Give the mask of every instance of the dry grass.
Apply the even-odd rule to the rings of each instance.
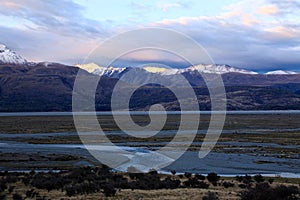
[[[200,200],[210,192],[216,193],[216,194],[220,200],[233,200],[240,199],[238,194],[243,190],[238,186],[239,182],[236,181],[232,178],[226,178],[226,180],[234,183],[235,187],[225,188],[222,186],[214,186],[210,185],[209,189],[185,188],[174,189],[146,190],[137,190],[123,189],[117,191],[116,196],[112,197],[105,197],[103,193],[99,192],[94,194],[73,196],[71,197],[66,196],[64,191],[53,190],[49,192],[46,190],[34,189],[39,193],[41,197],[45,196],[45,199],[56,199],[73,200],[77,199],[88,200],[104,199],[111,200],[109,199],[119,200],[136,200],[140,199],[151,200],[155,200],[159,199],[166,200]],[[6,196],[6,199],[12,199],[12,194],[18,193],[25,197],[26,191],[33,189],[26,186],[19,182],[15,184],[10,184],[15,186],[14,191]],[[284,183],[284,185],[293,185],[298,186],[300,179],[290,180],[289,178],[289,182],[298,182],[296,183]],[[272,185],[272,188],[282,183],[278,177]],[[31,198],[25,198],[29,200]]]

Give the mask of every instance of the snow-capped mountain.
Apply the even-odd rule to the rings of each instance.
[[[27,64],[27,62],[24,58],[17,54],[13,51],[7,48],[5,45],[1,44],[0,45],[0,64],[7,64],[20,65]]]
[[[168,68],[153,66],[145,66],[142,68],[138,68],[142,70],[142,71],[150,73],[154,73],[166,76],[187,73],[199,72],[200,73],[209,73],[222,74],[231,73],[252,74],[259,74],[256,72],[243,69],[240,69],[226,65],[208,65],[200,64],[198,65],[192,66],[185,68],[181,69],[175,68]],[[102,76],[105,75],[109,77],[117,77],[122,73],[129,70],[138,69],[136,68],[130,67],[116,68],[118,67],[107,67],[109,68],[99,66],[95,63],[92,63],[88,64],[76,65],[76,66],[89,72],[95,74]]]
[[[189,71],[197,71],[203,73],[214,73],[219,74],[234,73],[251,74],[259,74],[256,72],[243,69],[241,69],[229,66],[230,65],[207,65],[199,64],[201,65],[192,66],[187,68],[186,70]]]
[[[158,73],[162,75],[172,75],[185,73],[194,72],[196,71],[200,73],[211,73],[220,74],[233,73],[252,74],[258,74],[257,72],[241,69],[240,69],[226,65],[210,65],[198,64],[200,65],[191,66],[187,68],[182,69],[170,68],[153,67],[151,66],[144,67],[145,70],[152,73]]]
[[[105,75],[106,76],[115,78],[119,78],[120,74],[127,69],[131,69],[132,68],[127,68],[107,67],[103,67],[98,65],[94,63],[89,63],[87,64],[76,64],[75,66],[87,71],[94,74],[101,76]]]
[[[87,64],[76,64],[75,66],[87,71],[91,73],[93,73],[95,70],[100,68],[101,67],[94,63],[89,63]]]
[[[94,70],[93,73],[94,74],[96,74],[100,76],[107,75],[105,76],[116,78],[114,77],[119,77],[119,75],[123,72],[128,69],[132,69],[130,68],[125,68],[127,67],[122,68],[108,67],[109,68],[103,67],[99,67],[99,68]]]
[[[299,73],[292,71],[278,70],[274,70],[276,71],[271,71],[264,74],[271,75],[286,75],[299,74]]]

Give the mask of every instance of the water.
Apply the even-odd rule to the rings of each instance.
[[[164,172],[169,172],[174,169],[177,172],[206,173],[215,172],[226,175],[239,174],[258,174],[256,173],[265,174],[282,175],[285,173],[295,177],[300,176],[299,170],[300,168],[300,160],[287,158],[267,157],[261,155],[233,154],[211,152],[205,158],[201,159],[198,158],[198,152],[187,151],[182,157],[175,161],[171,158],[159,153],[150,151],[145,148],[122,146],[118,146],[123,150],[127,152],[121,156],[129,158],[127,162],[121,164],[120,166],[116,167],[116,170],[122,171],[126,171],[130,166],[134,166],[140,170],[145,172],[149,171],[154,160],[158,161],[163,164],[170,164],[170,165],[160,170]],[[31,144],[12,142],[8,143],[0,143],[0,151],[10,153],[24,153],[28,154],[37,152],[42,153],[69,154],[73,155],[90,157],[84,145],[78,144]],[[102,146],[94,145],[89,145],[89,148],[101,152],[113,152],[112,147],[104,144]],[[259,159],[270,162],[266,164],[258,164]],[[145,160],[150,162],[148,164]]]
[[[129,161],[122,163],[116,170],[125,171],[130,166],[135,165],[142,171],[146,171],[150,168],[145,165],[145,161],[150,160],[154,157],[158,162],[165,163],[171,164],[160,171],[167,173],[173,170],[179,173],[189,172],[194,173],[200,173],[205,174],[213,171],[226,176],[232,176],[240,174],[265,174],[271,176],[279,175],[285,177],[300,177],[300,161],[299,157],[293,158],[269,156],[258,154],[245,154],[239,151],[239,148],[260,147],[265,147],[291,149],[299,149],[300,153],[300,147],[296,145],[281,145],[273,143],[242,142],[236,141],[219,142],[220,145],[232,146],[238,147],[235,153],[213,152],[209,153],[205,158],[199,160],[197,151],[188,151],[176,161],[169,157],[158,153],[150,151],[147,145],[157,145],[155,148],[157,149],[167,144],[167,142],[158,142],[153,143],[145,142],[126,142],[118,143],[119,147],[127,152],[123,156]],[[13,140],[16,138],[20,141],[30,138],[40,138],[42,139],[61,136],[76,136],[77,132],[64,132],[62,133],[48,133],[26,134],[0,134],[1,143],[0,144],[0,152],[5,153],[14,153],[29,154],[38,153],[68,154],[92,159],[92,157],[86,149],[84,145],[80,144],[29,144],[25,142],[18,142]],[[73,112],[32,112],[28,113],[0,113],[0,117],[19,116],[72,116]],[[240,115],[287,114],[300,114],[299,110],[287,111],[227,111],[226,114]],[[268,127],[263,129],[257,128],[252,128],[239,129],[239,132],[258,134],[267,134],[275,130]],[[110,146],[104,145],[100,147],[96,145],[89,147],[100,152],[105,151],[107,152],[112,151]],[[167,114],[212,114],[208,111],[202,111],[200,112],[167,112]],[[285,132],[299,131],[300,128],[296,127],[292,128],[281,127],[275,131]],[[162,131],[161,135],[173,135],[177,130]],[[122,135],[123,131],[110,131],[105,134]],[[97,115],[110,116],[112,112],[97,112]],[[130,114],[137,115],[144,115],[149,112],[130,112]],[[207,130],[197,130],[197,134],[205,134]],[[82,115],[91,115],[91,112],[85,112],[83,113],[75,113]],[[223,130],[223,133],[231,133],[236,130]],[[152,114],[161,114],[164,112],[152,112]],[[116,114],[122,115],[126,112],[118,112]],[[196,130],[187,130],[186,133],[193,132]],[[219,114],[224,114],[224,112],[213,112]],[[257,161],[263,161],[266,163],[260,163]],[[141,148],[138,146],[145,146],[145,148]]]

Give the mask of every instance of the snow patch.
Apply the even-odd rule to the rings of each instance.
[[[27,62],[24,58],[17,54],[13,51],[7,48],[5,45],[1,44],[0,45],[0,64],[9,64],[20,65],[27,64]]]
[[[274,70],[276,71],[271,71],[264,74],[271,75],[286,75],[299,74],[296,72],[292,71],[278,70]]]
[[[76,64],[75,66],[87,71],[90,73],[92,73],[96,70],[102,67],[100,67],[100,66],[94,63],[89,63],[87,64]]]

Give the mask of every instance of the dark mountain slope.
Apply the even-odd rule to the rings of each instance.
[[[44,111],[72,111],[72,94],[74,81],[79,69],[75,67],[54,63],[37,63],[39,64],[18,65],[0,64],[0,112],[7,112]],[[222,74],[226,86],[227,106],[228,110],[240,110],[295,109],[300,110],[300,75],[254,75],[234,73]],[[176,98],[172,92],[165,88],[154,85],[148,85],[138,89],[131,98],[130,105],[130,110],[146,110],[153,104],[161,103],[165,106],[167,110],[181,110]],[[97,110],[106,111],[110,110],[110,102],[111,94],[115,85],[118,80],[113,78],[102,76],[100,83],[96,92],[96,102],[95,106]],[[187,78],[192,84],[197,95],[201,110],[210,110],[210,100],[209,93],[200,76],[195,73],[192,75],[185,74]],[[124,96],[127,92],[131,85],[127,83],[122,83]],[[95,77],[97,76],[84,71],[87,77]],[[180,88],[184,93],[185,87]],[[88,91],[89,87],[84,89]]]

